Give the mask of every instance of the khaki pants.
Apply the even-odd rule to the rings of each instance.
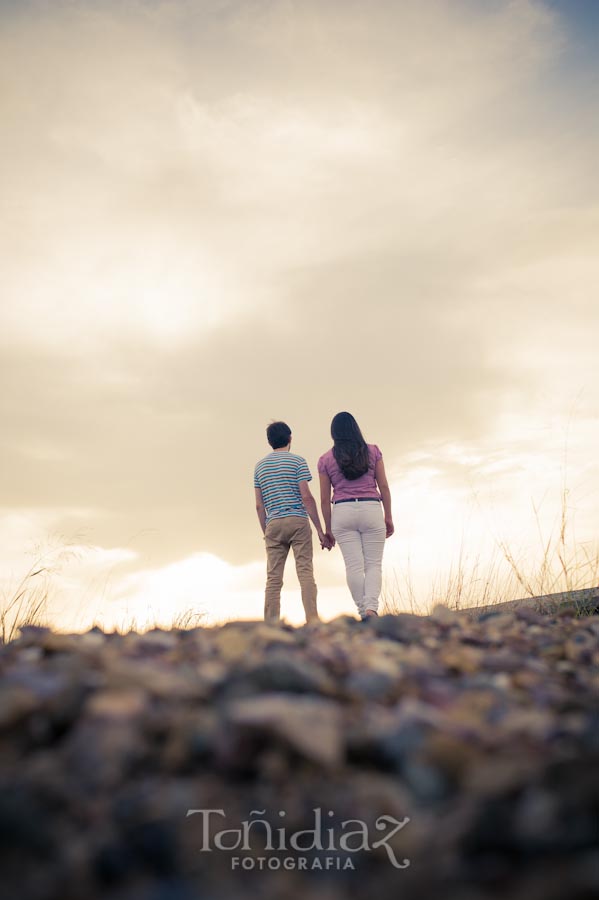
[[[265,621],[276,621],[280,620],[280,599],[285,565],[290,548],[293,548],[296,570],[301,589],[301,595],[307,622],[319,620],[316,601],[317,597],[317,589],[313,573],[313,554],[312,533],[309,520],[301,516],[290,516],[272,519],[266,526],[265,541],[267,556],[267,579],[265,595]]]

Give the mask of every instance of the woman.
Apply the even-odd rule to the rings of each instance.
[[[378,614],[379,597],[382,585],[382,560],[385,540],[394,533],[391,509],[391,497],[381,452],[378,446],[366,442],[354,417],[349,412],[341,412],[334,416],[331,424],[332,448],[320,457],[318,463],[321,491],[321,504],[326,534],[331,545],[338,543],[342,552],[346,568],[347,583],[362,619]]]

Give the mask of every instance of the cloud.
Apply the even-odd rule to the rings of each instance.
[[[243,567],[262,553],[252,502],[251,469],[264,447],[263,430],[270,418],[286,417],[311,468],[327,446],[330,417],[342,407],[352,410],[395,471],[412,450],[424,453],[452,443],[477,447],[502,438],[500,426],[510,414],[542,422],[565,411],[580,393],[585,422],[599,414],[595,355],[597,186],[594,171],[599,141],[590,92],[573,89],[571,34],[554,8],[543,2],[429,3],[244,3],[26,3],[3,7],[0,40],[1,113],[8,133],[3,145],[0,340],[0,494],[7,509],[45,509],[62,530],[76,524],[68,508],[92,511],[85,520],[93,545],[122,546],[141,531],[136,548],[158,567],[205,552]]]

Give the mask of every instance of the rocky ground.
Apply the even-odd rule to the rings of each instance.
[[[360,622],[349,618],[301,628],[238,621],[217,628],[121,635],[94,630],[82,635],[62,635],[43,628],[24,628],[18,640],[0,648],[0,894],[7,900],[183,900],[258,897],[268,900],[408,898],[582,900],[599,895],[599,617],[578,617],[570,607],[551,617],[528,609],[465,615],[438,606],[430,618],[403,614]]]

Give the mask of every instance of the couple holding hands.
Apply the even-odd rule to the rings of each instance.
[[[344,559],[348,586],[361,618],[377,615],[382,582],[382,560],[385,541],[394,531],[391,507],[391,497],[381,452],[377,445],[367,444],[354,417],[349,412],[340,412],[331,420],[332,447],[318,459],[321,506],[324,523],[322,527],[316,503],[308,484],[312,477],[306,460],[291,451],[292,432],[285,422],[274,422],[267,427],[267,439],[272,451],[255,465],[254,478],[257,514],[264,534],[267,557],[267,579],[265,595],[265,621],[280,620],[280,600],[285,562],[292,547],[307,622],[318,621],[317,588],[314,578],[312,534],[309,522],[313,523],[323,549],[331,550],[338,543]]]

